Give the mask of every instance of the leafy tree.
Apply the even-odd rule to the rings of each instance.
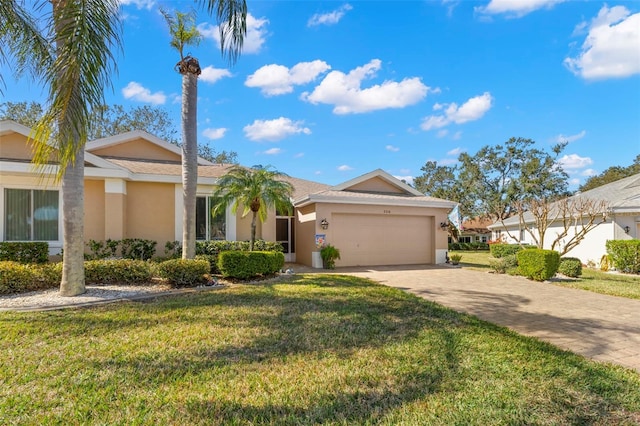
[[[608,168],[598,175],[589,177],[584,184],[579,187],[579,191],[583,192],[632,175],[640,173],[640,154],[635,157],[635,158],[632,164],[628,167],[614,166]]]
[[[516,214],[515,205],[518,201],[529,199],[553,199],[567,195],[567,184],[568,176],[557,163],[557,158],[567,144],[559,144],[552,148],[553,155],[535,147],[535,143],[532,139],[510,138],[504,145],[484,146],[474,156],[463,152],[459,157],[458,180],[468,193],[473,202],[465,201],[465,210],[476,216],[490,217],[495,220],[501,220]]]
[[[202,38],[195,25],[195,13],[188,13],[176,12],[174,16],[165,11],[161,11],[168,24],[171,37],[170,45],[178,51],[180,59],[175,68],[182,76],[182,170],[183,192],[183,248],[182,257],[186,259],[193,258],[195,254],[196,231],[195,226],[197,175],[197,80],[202,71],[198,59],[188,55],[184,56],[184,47],[192,45],[197,45]],[[223,25],[219,25],[221,40],[220,46],[223,56],[228,52],[230,62],[234,63],[239,55],[246,32],[246,19],[247,9],[245,0],[207,0],[207,9],[210,14],[215,10],[218,21],[224,21]]]
[[[236,213],[239,206],[243,206],[243,218],[250,212],[252,213],[250,250],[253,251],[256,234],[257,217],[262,223],[266,220],[268,210],[274,208],[278,211],[291,213],[292,209],[291,199],[294,189],[291,183],[284,180],[288,175],[272,170],[268,167],[254,168],[250,169],[238,166],[234,166],[218,180],[216,189],[212,195],[215,201],[214,214],[224,211],[228,205],[232,205],[232,213]]]
[[[88,134],[88,140],[92,140],[112,136],[134,130],[143,130],[173,144],[180,146],[180,142],[176,138],[175,126],[168,112],[164,108],[149,106],[139,106],[126,109],[121,105],[101,105],[92,111],[90,128]],[[30,128],[34,127],[44,114],[43,106],[36,102],[6,102],[0,104],[0,120],[13,120]],[[224,151],[218,152],[210,146],[198,144],[198,156],[214,163],[223,164],[237,164],[237,153],[233,151]]]
[[[440,166],[434,161],[427,161],[421,169],[424,173],[414,179],[414,187],[425,195],[458,202],[461,208],[461,216],[468,217],[472,214],[469,206],[473,205],[473,200],[468,189],[468,184],[459,180],[457,174],[458,171],[456,166]]]
[[[59,161],[57,177],[62,182],[63,214],[63,268],[60,293],[65,296],[74,296],[85,292],[84,269],[84,146],[87,140],[93,108],[103,104],[104,88],[109,85],[115,62],[112,49],[121,47],[120,34],[119,2],[115,0],[50,0],[50,11],[43,7],[36,7],[30,12],[15,0],[3,0],[0,4],[0,40],[2,44],[0,58],[6,61],[9,55],[16,59],[16,71],[20,77],[24,71],[30,71],[33,77],[48,87],[47,107],[40,119],[32,128],[35,148],[34,163],[44,165],[54,153]]]

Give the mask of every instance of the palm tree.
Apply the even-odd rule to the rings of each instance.
[[[112,53],[114,47],[121,47],[120,33],[119,0],[50,0],[51,12],[45,18],[33,16],[15,0],[2,0],[0,8],[0,39],[23,68],[19,67],[17,72],[29,67],[35,77],[48,87],[48,109],[33,130],[31,137],[35,145],[34,163],[45,167],[53,153],[57,156],[59,167],[56,177],[62,184],[63,210],[63,269],[60,292],[64,296],[74,296],[85,292],[84,270],[84,147],[86,143],[92,109],[103,104],[104,87],[110,85],[110,75],[115,69],[115,59]],[[37,13],[42,8],[34,8]]]
[[[182,76],[182,172],[183,194],[183,248],[182,257],[186,259],[193,258],[195,253],[196,230],[195,225],[197,178],[198,169],[197,163],[197,79],[202,72],[197,58],[184,54],[184,47],[192,45],[197,45],[202,38],[195,25],[195,14],[176,12],[174,17],[164,11],[161,11],[167,21],[171,37],[170,45],[179,52],[180,59],[175,68]],[[223,56],[228,53],[230,62],[235,63],[241,50],[246,30],[246,16],[247,10],[245,0],[207,0],[207,9],[210,14],[215,10],[218,21],[224,22],[219,26],[221,37],[221,49]]]
[[[224,211],[228,205],[232,206],[231,213],[236,214],[238,207],[243,206],[242,218],[252,211],[250,250],[253,250],[256,234],[256,220],[258,217],[262,223],[266,220],[268,210],[274,208],[278,211],[291,213],[292,209],[291,199],[294,189],[291,183],[283,180],[288,175],[272,170],[267,167],[262,167],[249,169],[239,166],[234,166],[218,180],[216,189],[213,194],[215,204],[213,214]]]

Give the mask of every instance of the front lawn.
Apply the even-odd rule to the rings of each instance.
[[[456,312],[407,293],[355,277],[308,275],[277,283],[232,286],[228,288],[147,302],[130,302],[93,308],[36,313],[0,313],[0,424],[38,424],[315,425],[382,425],[631,424],[640,421],[640,375],[625,368],[596,363],[539,341]]]
[[[576,279],[553,279],[551,282],[556,285],[586,290],[598,293],[623,297],[634,299],[640,299],[640,276],[625,274],[619,274],[612,272],[605,272],[590,268],[583,267],[583,272],[582,276]],[[462,255],[460,263],[463,267],[467,267],[471,269],[490,271],[489,262],[490,255],[489,251],[450,251],[449,255],[456,253]]]

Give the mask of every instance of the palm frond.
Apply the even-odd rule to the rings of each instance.
[[[51,142],[57,151],[60,165],[58,178],[62,177],[67,167],[74,164],[77,153],[84,148],[87,138],[92,109],[104,104],[104,89],[110,85],[110,74],[116,71],[116,61],[114,51],[122,49],[120,20],[118,12],[119,0],[68,0],[54,7],[50,23],[54,29],[55,39],[55,61],[49,66],[44,67],[44,77],[49,86],[49,108],[34,130],[33,139],[42,142]],[[38,164],[44,164],[49,160],[50,150],[43,143],[38,143],[33,160]]]
[[[220,34],[220,46],[223,57],[227,56],[230,64],[234,64],[237,60],[241,52],[245,35],[247,30],[246,23],[247,9],[246,0],[196,0],[196,3],[202,4],[211,16],[214,12],[218,21]]]

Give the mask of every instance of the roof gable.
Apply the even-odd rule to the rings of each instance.
[[[167,161],[181,161],[182,152],[180,147],[165,141],[153,135],[141,130],[136,130],[121,134],[100,139],[87,143],[87,151],[99,156],[126,158],[138,160]],[[211,165],[214,164],[202,158],[198,157],[198,165]]]
[[[330,188],[334,191],[346,191],[372,193],[382,193],[398,195],[413,196],[423,196],[425,195],[381,169],[378,169]]]

